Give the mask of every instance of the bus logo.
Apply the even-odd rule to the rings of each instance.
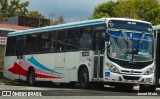
[[[133,69],[132,71],[131,69],[131,73],[134,73]]]

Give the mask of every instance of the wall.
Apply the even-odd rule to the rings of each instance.
[[[4,62],[4,54],[5,46],[4,45],[0,45],[0,70],[3,70]]]

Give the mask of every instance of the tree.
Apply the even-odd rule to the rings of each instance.
[[[154,25],[160,24],[160,2],[159,4],[158,0],[136,0],[140,2],[136,2],[140,4],[136,6],[139,8],[138,9],[137,12],[140,18],[140,19],[149,21],[150,22]]]
[[[38,11],[30,11],[25,15],[29,17],[41,18],[45,18],[44,15],[43,15]]]
[[[57,16],[55,13],[51,12],[47,14],[49,15],[47,16],[50,20],[50,25],[56,25],[65,23],[65,19],[64,16]]]
[[[95,7],[93,15],[92,14],[91,18],[94,19],[102,17],[117,17],[130,18],[143,20],[151,22],[153,25],[160,24],[160,2],[159,4],[158,0],[119,0],[115,2],[113,1],[106,2],[101,4],[96,7]]]
[[[21,3],[20,4],[20,0],[10,0],[10,4],[8,8],[8,13],[9,11],[8,16],[8,17],[17,16],[17,15],[21,15],[25,16],[27,14],[25,13],[29,13],[28,12],[27,6],[29,5],[29,1],[28,1]]]
[[[30,1],[22,2],[21,4],[20,0],[1,0],[0,3],[0,20],[6,19],[6,18],[20,15],[21,16],[28,16],[38,18],[44,18],[44,16],[38,11],[28,11],[27,6],[28,8],[29,2]]]
[[[115,16],[113,12],[114,12],[116,5],[117,7],[117,2],[111,1],[107,2],[105,2],[101,4],[99,4],[99,5],[95,7],[93,14],[91,17],[91,19],[94,19],[104,17],[114,17]]]
[[[0,19],[5,19],[7,17],[8,9],[8,4],[7,0],[1,0],[0,3]]]
[[[137,11],[138,10],[140,9],[138,9],[136,4],[137,4],[139,0],[119,0],[118,3],[118,4],[113,12],[116,17],[121,17],[130,18],[139,19],[139,17]]]

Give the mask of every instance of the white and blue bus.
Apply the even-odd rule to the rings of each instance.
[[[51,81],[55,83],[70,83],[74,84],[78,82],[81,88],[87,88],[91,83],[99,85],[108,84],[114,85],[116,88],[123,89],[132,90],[134,85],[140,85],[140,89],[143,90],[145,85],[154,85],[154,52],[153,31],[151,23],[143,21],[131,19],[119,18],[101,18],[103,19],[98,19],[65,24],[45,27],[22,31],[12,32],[8,34],[7,44],[5,58],[4,72],[4,76],[10,79],[15,80],[22,80],[26,81],[30,84],[33,84],[37,81]],[[149,89],[155,89],[153,87]]]

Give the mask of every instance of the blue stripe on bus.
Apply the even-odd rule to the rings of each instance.
[[[27,59],[27,60],[35,66],[41,69],[46,71],[51,72],[58,74],[63,74],[58,72],[57,72],[48,68],[40,63],[32,56],[31,58]]]
[[[95,21],[91,22],[80,23],[72,24],[68,25],[56,26],[49,27],[36,29],[34,30],[30,30],[19,32],[17,32],[9,33],[8,36],[14,36],[18,35],[27,34],[33,33],[46,31],[53,30],[63,29],[71,27],[75,27],[79,26],[88,25],[97,24],[101,24],[105,22],[106,21],[100,20],[99,21]]]

